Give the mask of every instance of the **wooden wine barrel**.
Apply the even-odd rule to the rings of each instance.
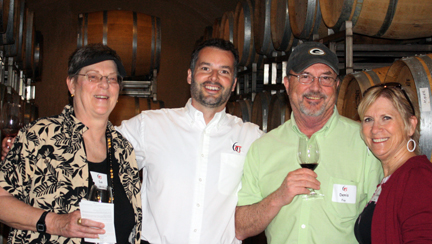
[[[272,41],[273,45],[276,50],[281,51],[288,52],[292,47],[297,45],[298,41],[294,36],[291,30],[290,21],[290,17],[288,5],[288,0],[272,0],[271,7],[271,33]]]
[[[31,10],[27,8],[26,10],[25,25],[25,29],[23,33],[23,52],[22,50],[23,58],[22,69],[27,78],[34,78],[35,56],[35,48],[36,38],[35,33],[34,16],[34,12]]]
[[[206,40],[208,40],[212,38],[213,31],[213,27],[211,26],[207,26],[204,31],[203,38],[204,42]]]
[[[233,43],[237,49],[239,53],[239,66],[251,67],[252,63],[256,63],[258,68],[262,68],[264,63],[264,59],[263,55],[257,54],[255,48],[254,44],[253,25],[253,11],[254,6],[251,0],[241,0],[237,3],[234,15],[234,41]]]
[[[22,56],[23,43],[23,39],[25,27],[25,17],[26,13],[25,4],[25,0],[14,0],[14,9],[15,7],[13,18],[14,16],[13,23],[13,28],[7,28],[6,33],[2,34],[0,39],[5,41],[10,44],[4,46],[4,57],[16,57],[13,59],[17,62],[22,62],[23,57]],[[12,25],[12,23],[8,22],[8,25]],[[13,40],[10,40],[11,35]]]
[[[370,36],[394,39],[410,39],[415,38],[428,37],[432,35],[432,18],[429,17],[432,10],[432,1],[426,0],[420,0],[416,1],[408,0],[365,0],[361,1],[345,0],[320,0],[323,19],[327,26],[339,31],[346,20],[351,20],[353,25],[353,32]]]
[[[222,18],[216,18],[213,24],[213,27],[212,38],[218,38],[222,37],[220,35],[221,24]]]
[[[39,112],[38,107],[35,103],[31,102],[26,102],[23,104],[24,110],[24,124],[28,124],[39,118]]]
[[[254,48],[253,31],[253,6],[250,0],[241,0],[237,3],[234,15],[234,34],[233,43],[238,50],[239,54],[239,66],[246,66],[250,64],[252,56],[255,52]]]
[[[386,75],[390,67],[383,67],[375,69],[357,72],[346,75],[342,81],[339,89],[339,93],[337,103],[338,112],[342,115],[356,121],[360,120],[357,110],[359,104],[362,98],[362,95],[365,90],[371,86],[378,84],[383,83]]]
[[[233,114],[234,112],[234,108],[235,102],[233,101],[228,101],[226,105],[226,113]]]
[[[425,154],[431,161],[432,155],[432,130],[431,126],[432,122],[432,112],[431,99],[432,95],[431,91],[432,77],[432,54],[423,55],[405,58],[394,62],[390,67],[385,78],[384,82],[398,82],[411,88],[417,96],[412,103],[418,103],[420,112],[420,134],[421,132],[419,144],[422,154]]]
[[[256,124],[259,125],[260,129],[264,131],[265,132],[267,132],[268,126],[269,108],[270,106],[271,96],[270,92],[266,91],[263,91],[263,92],[256,94],[255,98],[252,104],[251,122]]]
[[[153,74],[154,69],[159,70],[161,45],[161,35],[160,18],[140,13],[129,11],[113,10],[115,11],[104,11],[80,14],[78,19],[79,23],[78,30],[78,48],[89,43],[102,43],[109,46],[118,52],[127,73],[127,79],[131,78],[139,80],[146,79]]]
[[[149,98],[125,96],[120,95],[117,103],[114,109],[110,114],[109,119],[113,125],[119,126],[123,120],[129,119],[140,113],[141,111],[146,110],[155,109],[159,109],[164,107],[164,103],[161,101],[156,101],[156,102]]]
[[[230,108],[230,112],[229,113],[236,116],[240,118],[245,122],[250,122],[250,117],[252,104],[250,100],[246,99],[247,100],[239,100],[233,103],[233,108]]]
[[[229,41],[233,43],[234,35],[234,12],[232,11],[228,11],[223,14],[221,21],[220,37],[225,40]]]
[[[271,38],[270,17],[271,8],[271,4],[272,0],[255,0],[254,15],[253,21],[254,29],[253,36],[254,34],[254,41],[256,52],[259,54],[265,55],[267,57],[272,57],[272,52],[273,54],[274,49]]]
[[[34,81],[41,81],[42,71],[43,49],[43,36],[41,32],[40,31],[36,31],[35,34],[34,53],[34,64],[33,75]]]
[[[0,19],[1,23],[0,24],[0,35],[1,33],[0,41],[0,45],[4,45],[13,44],[16,42],[17,35],[19,32],[21,14],[21,5],[24,9],[24,0],[5,0],[0,3],[1,8],[0,11],[1,16]]]
[[[14,8],[14,0],[3,0],[5,1],[1,1],[0,6],[0,29],[0,33],[5,33],[10,22],[13,22]]]
[[[328,35],[327,27],[325,25],[322,19],[320,8],[319,0],[310,0],[306,1],[302,0],[289,0],[288,2],[289,16],[291,29],[294,36],[300,39],[307,40],[314,40],[314,35],[318,35],[319,37],[323,37]]]
[[[290,118],[291,114],[291,108],[290,106],[288,97],[285,91],[280,91],[273,95],[272,96],[270,101],[269,110],[269,114],[267,131],[271,131],[271,130],[276,128],[281,125]]]

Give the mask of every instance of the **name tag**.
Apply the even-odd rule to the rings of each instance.
[[[352,204],[356,203],[356,193],[357,189],[355,185],[348,185],[334,184],[333,186],[332,201],[335,202],[344,203],[348,203]]]
[[[90,171],[92,179],[97,188],[102,189],[107,189],[108,184],[107,183],[107,176],[106,174],[92,171]]]

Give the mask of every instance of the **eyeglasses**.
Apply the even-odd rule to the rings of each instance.
[[[82,76],[86,76],[87,80],[93,83],[98,83],[102,82],[103,78],[105,77],[109,85],[110,84],[117,84],[121,83],[123,79],[120,75],[116,75],[112,74],[107,76],[104,76],[98,73],[94,72],[88,72],[85,74],[76,74]]]
[[[400,89],[404,95],[406,99],[410,105],[410,106],[412,110],[412,114],[415,115],[415,110],[413,105],[406,92],[401,84],[397,82],[391,82],[387,83],[384,83],[370,87],[363,92],[363,98],[372,88],[379,87],[383,87],[384,89],[392,87],[395,87]]]
[[[316,78],[318,78],[319,83],[323,86],[329,87],[333,86],[336,80],[337,79],[331,76],[325,76],[316,77],[312,75],[311,74],[303,73],[304,74],[296,75],[292,74],[288,74],[288,76],[293,76],[298,78],[298,82],[302,84],[307,85],[312,84],[315,79]]]

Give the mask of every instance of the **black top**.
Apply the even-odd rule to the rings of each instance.
[[[374,211],[376,205],[375,202],[370,202],[359,216],[355,224],[354,231],[356,238],[359,243],[360,244],[371,244],[371,235],[372,219]]]
[[[127,197],[124,189],[120,181],[119,174],[119,166],[117,162],[113,162],[114,180],[114,185],[113,189],[114,195],[114,220],[116,236],[117,243],[121,244],[125,243],[129,243],[128,240],[130,234],[135,224],[134,213],[132,205]],[[107,174],[108,185],[111,185],[109,170],[109,163],[106,158],[103,162],[99,163],[94,163],[88,161],[89,171],[92,171]],[[90,175],[89,184],[89,191],[94,183]]]

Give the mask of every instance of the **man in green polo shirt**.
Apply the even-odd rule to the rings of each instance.
[[[373,194],[382,176],[382,169],[378,160],[368,150],[360,136],[360,124],[339,115],[336,107],[337,89],[340,83],[337,56],[321,43],[309,42],[297,46],[290,55],[287,65],[287,75],[284,79],[284,84],[288,93],[292,110],[291,119],[276,129],[271,131],[253,143],[247,155],[236,214],[236,237],[241,240],[265,231],[269,243],[323,243],[357,243],[353,230],[355,220]],[[304,138],[311,142],[316,141],[320,151],[318,165],[315,171],[300,167],[297,152],[300,138]],[[314,198],[306,197],[310,192],[313,188],[319,196]]]

